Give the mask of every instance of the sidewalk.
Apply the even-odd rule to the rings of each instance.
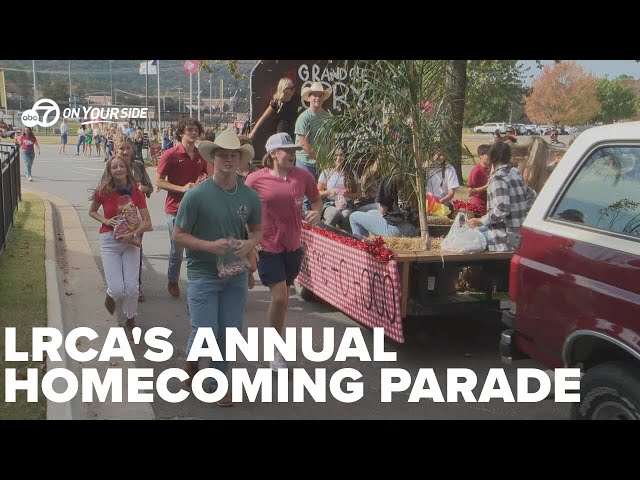
[[[90,342],[84,339],[80,347],[84,349],[92,348],[100,352],[109,328],[118,327],[117,316],[109,316],[104,307],[106,286],[101,275],[75,209],[62,198],[23,185],[23,192],[36,194],[43,199],[45,206],[45,264],[47,283],[47,303],[48,325],[60,330],[64,338],[70,330],[82,326],[91,328],[99,335],[97,339]],[[57,404],[49,401],[47,407],[47,419],[156,419],[151,406],[147,403],[112,403],[108,397],[103,403],[95,397],[93,402],[83,402],[79,392],[72,402],[67,404]],[[48,362],[47,369],[66,368],[72,371],[80,381],[82,368],[96,368],[102,379],[108,367],[123,368],[123,396],[126,400],[126,370],[135,366],[135,362],[125,362],[120,359],[99,363],[97,359],[82,364],[64,356],[62,362]]]

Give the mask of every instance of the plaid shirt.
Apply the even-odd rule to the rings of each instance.
[[[535,197],[535,192],[526,185],[519,171],[509,165],[502,165],[489,177],[488,188],[487,214],[481,219],[483,224],[488,227],[488,251],[509,251],[514,249],[507,241],[507,233],[517,233],[522,225]]]

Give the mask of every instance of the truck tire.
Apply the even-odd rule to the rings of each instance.
[[[574,404],[572,410],[572,418],[579,420],[618,419],[625,420],[640,420],[640,374],[634,364],[619,362],[608,362],[588,369],[581,381],[580,404]]]
[[[294,282],[294,287],[297,294],[304,300],[308,302],[318,302],[321,300],[315,294],[308,289],[299,285],[297,282]]]

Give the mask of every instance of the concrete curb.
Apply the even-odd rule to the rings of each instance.
[[[45,207],[45,267],[47,299],[47,312],[48,326],[55,328],[64,335],[65,332],[62,317],[62,310],[60,300],[60,292],[58,286],[58,266],[56,256],[56,245],[53,210],[52,206],[50,201],[42,199]],[[47,400],[47,420],[69,420],[74,418],[70,403],[57,403]],[[48,360],[47,371],[56,368],[68,369],[68,361],[66,352],[61,352],[62,361],[54,361]]]
[[[89,347],[101,351],[108,329],[118,326],[116,316],[109,316],[103,305],[106,288],[75,208],[65,200],[52,194],[23,186],[23,193],[31,193],[40,197],[45,204],[45,262],[47,286],[47,310],[49,326],[56,328],[65,336],[71,329],[82,326],[91,328],[100,336],[92,342],[82,339],[82,347]],[[150,403],[111,402],[108,398],[101,402],[95,398],[92,402],[82,402],[80,390],[73,400],[64,404],[47,402],[47,419],[156,419]],[[82,363],[70,359],[61,351],[62,362],[48,362],[47,368],[66,368],[73,372],[80,382],[81,368],[95,368],[102,379],[110,366],[123,368],[123,391],[127,391],[127,368],[135,368],[135,362],[116,361],[107,363],[96,360]],[[57,249],[63,241],[67,251],[63,255]],[[64,262],[68,262],[68,267],[64,268]]]

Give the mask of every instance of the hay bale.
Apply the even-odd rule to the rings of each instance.
[[[384,246],[394,251],[413,250],[419,251],[424,250],[422,239],[421,237],[382,237],[384,241]],[[440,246],[443,239],[442,237],[431,237],[431,251],[440,251]],[[374,240],[378,236],[371,235],[368,240]]]

